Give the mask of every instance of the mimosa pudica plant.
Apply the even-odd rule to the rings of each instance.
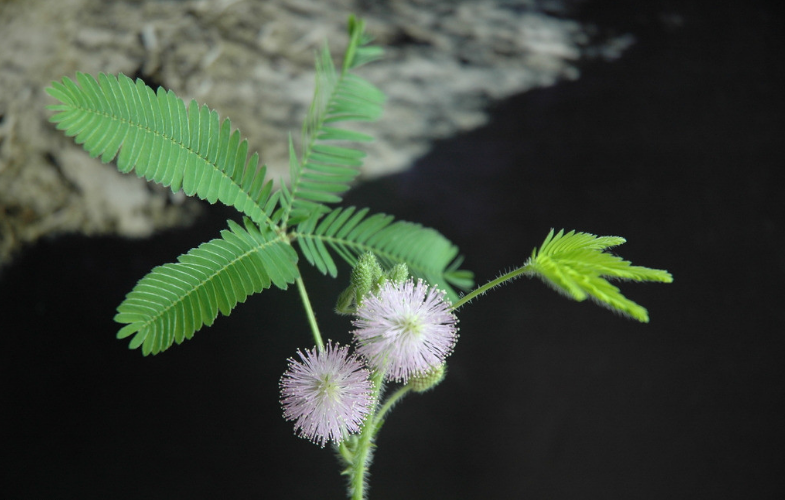
[[[118,169],[213,203],[220,201],[242,213],[242,224],[231,220],[218,237],[180,255],[176,262],[158,266],[140,280],[119,306],[114,320],[122,325],[116,336],[145,355],[157,354],[194,336],[195,332],[231,311],[249,296],[274,286],[283,290],[296,284],[316,346],[298,352],[279,382],[284,418],[294,421],[296,433],[321,446],[332,443],[348,481],[348,496],[355,500],[367,498],[367,475],[376,437],[391,407],[410,391],[427,392],[445,377],[445,361],[458,341],[458,309],[498,285],[523,276],[537,277],[564,295],[578,301],[588,299],[643,323],[649,320],[646,309],[626,298],[609,279],[671,283],[669,272],[634,265],[606,251],[625,242],[624,238],[552,230],[524,264],[475,289],[473,274],[463,268],[457,247],[435,230],[362,208],[335,206],[356,179],[365,156],[357,144],[374,140],[370,135],[338,126],[343,123],[376,121],[381,115],[385,94],[355,73],[358,68],[383,56],[365,32],[362,20],[349,17],[349,41],[341,65],[336,67],[326,45],[317,55],[315,94],[302,127],[299,149],[289,135],[289,182],[274,186],[256,152],[248,156],[249,147],[228,119],[220,120],[217,112],[192,100],[188,105],[170,90],[149,88],[141,79],[102,74],[95,77],[81,73],[54,83],[46,91],[61,103],[48,107],[57,113],[50,120],[104,164],[115,160]],[[338,277],[337,258],[352,267],[348,287],[337,299],[336,312],[353,316],[353,346],[323,341],[299,268],[303,259],[327,276]],[[397,384],[397,389],[384,398],[386,384]]]

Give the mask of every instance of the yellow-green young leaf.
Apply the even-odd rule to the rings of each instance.
[[[537,276],[557,291],[580,302],[589,297],[604,306],[642,322],[649,322],[648,312],[645,308],[628,299],[612,284],[605,278],[629,280],[641,282],[648,281],[670,283],[673,279],[668,271],[632,265],[618,256],[605,252],[609,248],[624,243],[626,239],[609,236],[599,237],[591,234],[572,231],[565,234],[562,229],[556,234],[552,228],[539,250],[535,249],[523,268],[527,274]]]

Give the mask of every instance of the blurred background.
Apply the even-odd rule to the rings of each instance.
[[[430,394],[407,396],[386,421],[371,470],[370,499],[628,499],[775,499],[783,496],[782,362],[785,310],[782,306],[785,265],[783,229],[783,19],[772,2],[717,2],[686,1],[618,2],[589,0],[580,2],[532,2],[526,9],[580,28],[572,39],[579,52],[547,80],[513,96],[481,91],[481,115],[427,140],[427,146],[408,154],[414,165],[391,175],[368,175],[344,201],[436,228],[458,245],[480,284],[523,262],[553,226],[628,239],[616,252],[633,263],[672,271],[673,285],[621,283],[623,294],[649,308],[651,323],[639,324],[591,304],[570,302],[536,281],[521,280],[496,290],[460,311],[461,338],[448,362],[448,378]],[[344,498],[344,482],[332,452],[293,436],[292,425],[281,417],[277,385],[289,357],[312,343],[297,295],[272,289],[253,297],[189,341],[148,359],[115,339],[114,309],[145,273],[217,234],[236,213],[224,207],[196,203],[186,219],[148,230],[150,237],[133,239],[112,230],[42,236],[16,248],[0,272],[0,331],[7,343],[1,357],[4,472],[0,483],[4,498]],[[349,319],[332,314],[334,299],[347,283],[347,266],[334,281],[305,266],[304,278],[326,337],[348,341]],[[369,2],[337,2],[339,8],[380,15]],[[21,213],[4,195],[0,217],[7,221]],[[521,13],[514,2],[485,2],[498,12]],[[167,2],[111,2],[141,9]],[[405,3],[427,12],[430,2]],[[400,46],[424,44],[403,38]],[[428,124],[450,117],[436,113]],[[5,10],[22,2],[2,2]],[[389,2],[393,11],[405,2]]]

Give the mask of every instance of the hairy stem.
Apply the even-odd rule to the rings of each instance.
[[[376,413],[374,417],[374,426],[377,433],[380,428],[386,414],[399,400],[411,390],[410,385],[405,385],[388,397],[384,404]]]
[[[318,325],[303,281],[299,276],[296,280],[298,290],[306,312],[306,315],[308,319],[316,345],[320,352],[324,351],[324,346]]]
[[[525,265],[515,269],[499,277],[472,291],[452,305],[452,309],[455,310],[479,296],[485,293],[491,289],[507,281],[516,279],[528,271],[529,265]]]
[[[349,470],[350,479],[349,490],[351,500],[366,500],[366,479],[367,471],[372,455],[371,448],[373,445],[373,439],[378,429],[378,420],[375,414],[369,416],[359,437],[356,450],[353,457],[353,462]],[[372,376],[374,397],[377,401],[381,394],[384,374],[380,372],[375,372]]]

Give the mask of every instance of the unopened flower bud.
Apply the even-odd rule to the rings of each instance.
[[[409,379],[408,384],[414,392],[422,393],[432,389],[444,379],[446,372],[446,364],[442,364],[420,375],[415,375]]]
[[[400,286],[409,278],[409,274],[408,267],[405,263],[399,263],[387,272],[386,276],[389,281],[394,283],[395,285]]]
[[[355,300],[356,304],[360,304],[364,296],[375,289],[383,275],[383,271],[376,258],[372,253],[368,252],[360,256],[351,274],[351,284],[354,290]]]

